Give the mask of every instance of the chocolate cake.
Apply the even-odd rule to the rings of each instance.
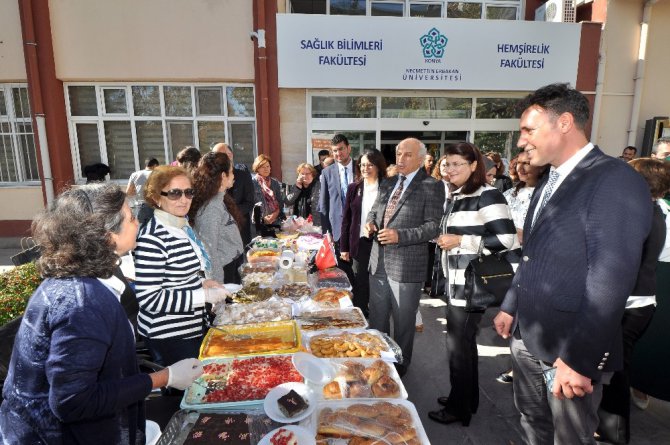
[[[183,444],[190,445],[198,444],[202,445],[211,444],[242,445],[251,445],[251,435],[249,429],[252,418],[245,414],[206,414],[202,413],[198,418]]]
[[[289,418],[293,417],[300,413],[304,411],[308,408],[308,404],[297,392],[292,389],[288,393],[277,400],[278,406],[283,415]]]

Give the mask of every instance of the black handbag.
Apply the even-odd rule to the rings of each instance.
[[[507,292],[511,285],[514,275],[514,271],[512,266],[506,258],[507,251],[498,252],[487,255],[482,255],[483,244],[483,240],[479,247],[478,257],[471,260],[468,265],[465,271],[465,281],[464,294],[466,301],[465,312],[484,312],[486,308],[500,306]]]
[[[12,263],[16,266],[20,266],[34,261],[38,259],[41,254],[41,250],[40,246],[35,243],[31,236],[27,238],[21,238],[21,247],[22,251],[16,254],[11,257]]]

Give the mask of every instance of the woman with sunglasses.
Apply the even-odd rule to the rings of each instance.
[[[194,227],[197,234],[203,241],[212,261],[212,277],[219,282],[240,284],[240,277],[237,269],[242,263],[244,248],[240,230],[244,223],[244,219],[233,198],[227,191],[232,188],[234,181],[233,164],[227,154],[215,152],[210,152],[203,156],[198,166],[193,172],[193,182],[196,193],[189,211],[189,221]]]
[[[203,337],[203,327],[205,319],[205,303],[215,303],[225,298],[226,293],[221,284],[210,278],[212,272],[211,259],[202,242],[195,234],[186,217],[195,194],[189,174],[184,168],[173,166],[158,166],[153,172],[145,186],[145,201],[154,208],[154,217],[140,230],[135,251],[136,291],[140,308],[138,316],[138,331],[143,336],[155,362],[163,365],[185,358],[197,356]]]
[[[477,410],[479,399],[478,376],[478,361],[476,337],[483,312],[466,312],[464,291],[465,277],[464,272],[470,261],[476,258],[481,245],[483,255],[517,247],[516,232],[507,203],[501,192],[487,183],[484,158],[476,146],[465,141],[445,147],[445,168],[453,190],[451,194],[452,204],[451,212],[442,219],[441,232],[436,244],[442,249],[441,258],[443,268],[448,279],[447,286],[448,303],[446,313],[451,391],[448,397],[438,397],[438,403],[443,406],[441,410],[428,412],[432,420],[446,424],[460,421],[463,426],[468,426],[472,416]]]

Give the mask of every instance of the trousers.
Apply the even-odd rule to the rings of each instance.
[[[598,425],[598,417],[597,412],[602,396],[603,382],[593,382],[593,392],[582,397],[560,400],[548,392],[543,378],[541,361],[528,351],[522,339],[514,336],[510,344],[514,377],[513,384],[515,404],[521,415],[521,425],[524,432],[524,442],[529,445],[557,445],[596,444],[594,434]]]

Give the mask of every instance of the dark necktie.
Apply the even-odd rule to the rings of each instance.
[[[398,202],[403,192],[404,184],[406,177],[404,175],[400,175],[400,181],[399,185],[395,191],[392,195],[387,205],[385,210],[383,222],[384,228],[387,227],[389,221],[392,216],[395,212]]]

